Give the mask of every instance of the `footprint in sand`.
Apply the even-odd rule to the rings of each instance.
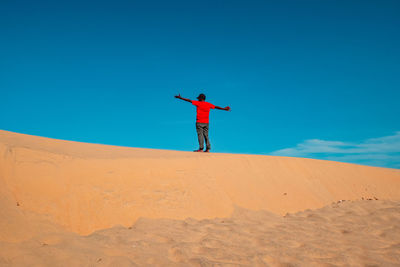
[[[186,260],[186,256],[184,252],[178,248],[176,247],[172,247],[174,248],[170,248],[168,252],[168,259],[169,259],[174,262],[182,262]]]

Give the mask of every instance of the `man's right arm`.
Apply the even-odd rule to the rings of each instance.
[[[174,97],[188,102],[192,103],[192,100],[185,98],[181,97],[180,94],[179,94]]]
[[[228,106],[224,108],[217,106],[215,106],[215,108],[221,110],[230,111],[231,110],[229,106]]]

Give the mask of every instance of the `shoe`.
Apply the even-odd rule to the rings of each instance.
[[[210,149],[205,149],[207,150],[203,151],[209,153],[210,151]]]
[[[197,149],[199,150],[194,150],[194,152],[203,152],[203,149]]]

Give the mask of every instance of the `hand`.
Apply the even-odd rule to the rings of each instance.
[[[232,109],[228,106],[224,108],[224,110],[229,111]]]
[[[176,95],[175,98],[177,98],[181,99],[182,97],[181,98],[180,94]]]

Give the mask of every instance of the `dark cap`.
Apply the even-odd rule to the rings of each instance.
[[[205,100],[206,98],[205,94],[198,94],[200,95],[196,98],[199,100]]]

